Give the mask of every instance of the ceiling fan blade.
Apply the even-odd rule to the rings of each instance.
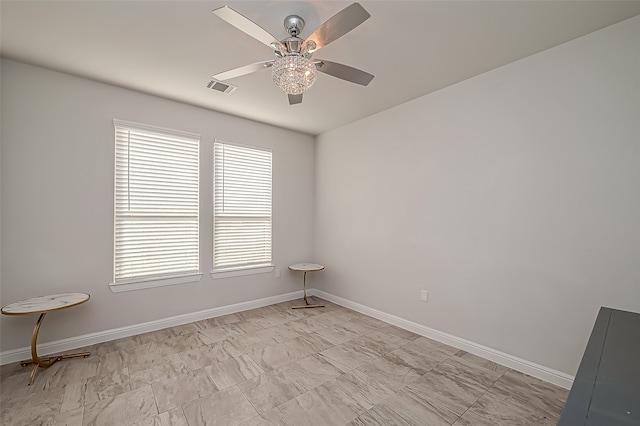
[[[328,74],[341,79],[365,86],[367,86],[375,76],[363,71],[346,65],[320,59],[318,59],[313,61],[318,71]]]
[[[270,60],[251,64],[241,67],[226,71],[212,76],[213,79],[224,81],[237,77],[256,72],[269,68],[273,65],[274,61]]]
[[[212,11],[215,14],[222,19],[254,38],[272,48],[276,45],[282,46],[279,40],[255,23],[249,19],[227,6],[223,6]]]
[[[316,51],[346,34],[368,19],[371,15],[358,3],[353,3],[330,18],[322,24],[305,40],[305,45],[311,39],[317,46],[309,51]]]
[[[299,104],[302,102],[303,94],[294,95],[290,94],[288,94],[289,103],[290,105]]]

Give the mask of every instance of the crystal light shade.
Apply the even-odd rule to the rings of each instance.
[[[287,94],[296,95],[301,94],[313,85],[316,79],[316,69],[314,64],[308,59],[301,55],[289,55],[277,58],[276,57],[272,70],[273,81]]]

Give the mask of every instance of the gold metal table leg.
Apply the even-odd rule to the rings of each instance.
[[[46,312],[40,315],[33,331],[31,343],[31,350],[32,358],[28,360],[20,361],[21,366],[26,366],[34,363],[28,384],[32,385],[39,367],[44,368],[48,368],[58,361],[65,359],[83,357],[85,358],[90,356],[90,352],[84,352],[72,354],[68,354],[45,357],[39,357],[37,353],[37,339],[40,327],[46,314]]]
[[[305,305],[299,306],[293,306],[292,309],[312,308],[316,308],[323,307],[326,305],[314,304],[309,304],[308,299],[307,301],[306,286],[306,275],[307,271],[304,271],[303,279],[304,297]]]

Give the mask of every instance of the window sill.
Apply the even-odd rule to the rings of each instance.
[[[261,266],[251,267],[235,268],[216,270],[211,271],[211,275],[212,279],[220,279],[233,277],[240,276],[257,274],[266,273],[271,273],[274,269],[275,265],[263,265]]]
[[[195,274],[184,275],[165,278],[155,278],[147,280],[142,280],[120,283],[110,283],[111,290],[115,293],[139,290],[142,289],[166,286],[183,284],[200,281],[203,275],[202,273],[193,273]]]

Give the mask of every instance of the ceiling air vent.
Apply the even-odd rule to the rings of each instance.
[[[220,92],[227,94],[230,94],[234,92],[237,88],[237,86],[236,86],[216,80],[212,80],[207,84],[207,88]]]

